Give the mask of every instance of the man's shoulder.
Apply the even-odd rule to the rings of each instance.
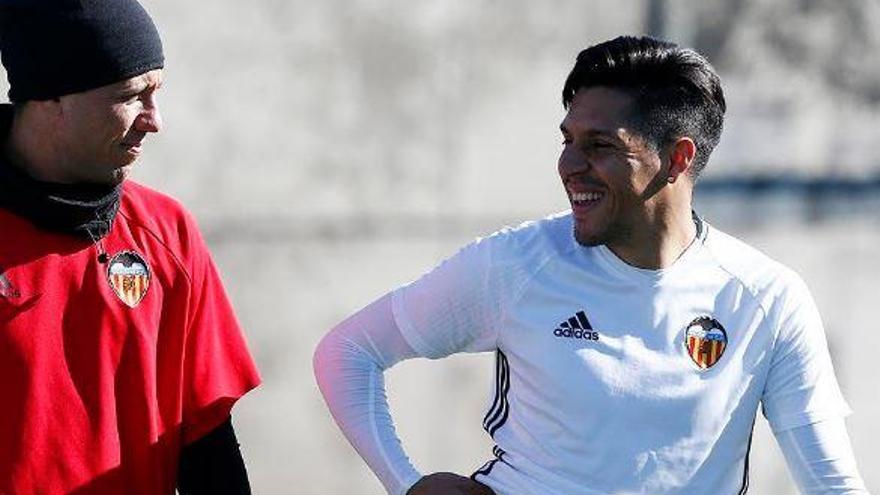
[[[136,182],[129,180],[124,183],[121,203],[119,213],[132,229],[143,229],[175,252],[189,251],[194,243],[201,244],[201,235],[194,219],[178,200],[168,195]]]
[[[572,226],[570,212],[566,211],[535,220],[524,222],[516,226],[503,228],[484,238],[478,239],[477,243],[486,242],[491,243],[498,261],[505,260],[525,260],[536,261],[540,258],[563,255],[572,249]]]
[[[142,217],[146,219],[154,219],[158,221],[164,221],[168,219],[176,219],[189,216],[186,210],[178,200],[166,194],[131,180],[127,180],[123,185],[122,202],[122,207],[127,215]]]
[[[794,286],[802,286],[803,282],[795,271],[760,250],[741,240],[716,228],[711,228],[706,239],[706,245],[719,267],[733,277],[737,279],[754,293],[786,291]]]

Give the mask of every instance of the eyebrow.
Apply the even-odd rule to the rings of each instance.
[[[117,94],[126,96],[130,95],[139,94],[143,89],[143,84],[138,83],[125,82],[116,92]]]
[[[161,80],[152,81],[144,79],[137,79],[126,81],[120,89],[120,94],[138,94],[152,87],[153,88],[158,89],[162,84]]]

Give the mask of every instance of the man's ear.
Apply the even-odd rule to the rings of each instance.
[[[669,168],[667,172],[668,176],[667,181],[672,183],[679,179],[683,173],[686,178],[696,157],[697,150],[696,145],[692,139],[688,137],[680,137],[673,142],[668,148]]]

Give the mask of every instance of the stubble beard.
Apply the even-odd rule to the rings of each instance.
[[[118,158],[117,162],[109,172],[106,179],[106,183],[114,185],[119,184],[128,178],[136,164],[140,158],[139,156],[129,156],[125,155]]]
[[[585,247],[594,247],[602,245],[612,245],[620,241],[629,237],[631,230],[618,222],[613,221],[607,225],[602,229],[594,234],[588,235],[579,231],[576,223],[573,228],[573,234],[577,243]]]
[[[112,171],[108,180],[108,184],[115,185],[122,183],[130,174],[133,167],[133,163],[117,168]]]

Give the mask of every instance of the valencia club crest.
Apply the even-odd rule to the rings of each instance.
[[[123,303],[132,308],[136,307],[146,294],[150,284],[151,275],[149,265],[139,254],[132,251],[123,251],[113,256],[108,265],[107,272],[108,280],[114,292]]]
[[[708,369],[717,363],[725,351],[728,341],[726,331],[716,319],[706,316],[694,319],[687,327],[685,333],[685,343],[689,356],[700,369]]]

